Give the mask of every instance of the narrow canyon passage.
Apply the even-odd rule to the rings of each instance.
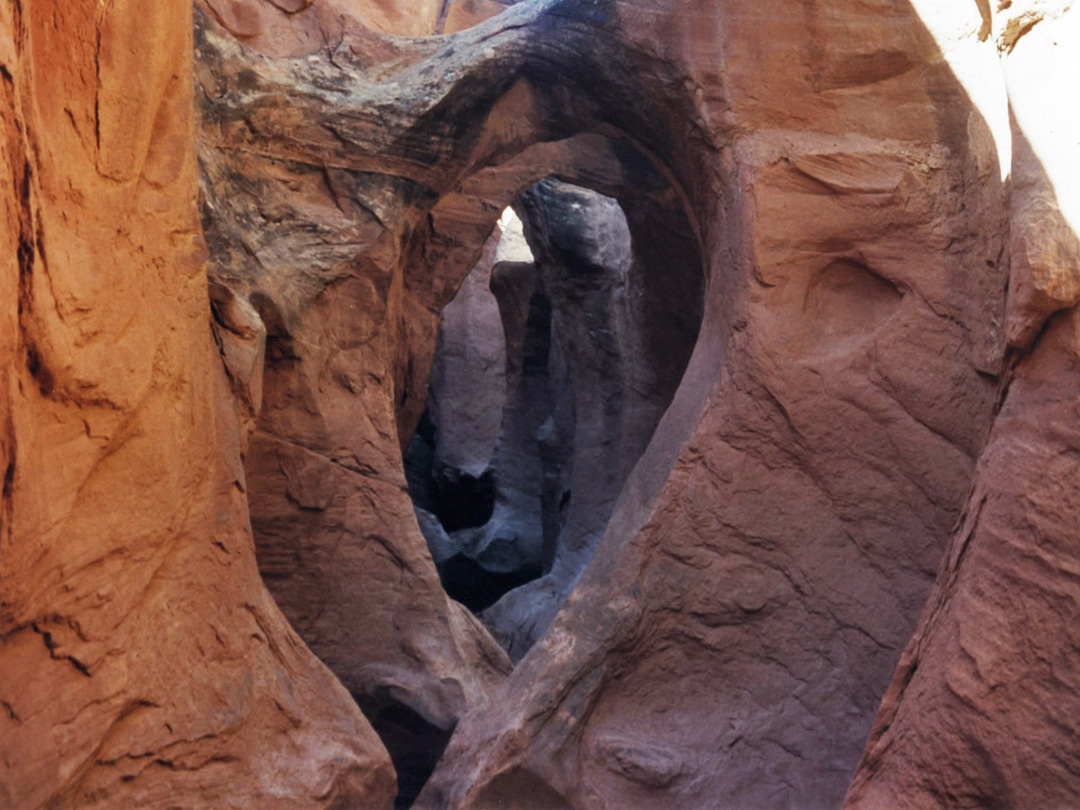
[[[515,660],[520,659],[543,631],[587,563],[605,527],[625,479],[644,450],[684,371],[700,325],[702,280],[696,246],[686,220],[663,235],[643,219],[636,224],[637,242],[618,200],[550,177],[537,183],[504,212],[481,257],[442,314],[426,411],[404,457],[406,472],[420,524],[447,592],[475,612]],[[629,204],[640,217],[651,213]]]
[[[233,380],[251,408],[252,430],[245,465],[259,571],[290,622],[343,682],[382,738],[399,773],[398,805],[411,803],[460,718],[482,701],[551,623],[596,548],[622,486],[679,384],[701,325],[705,281],[698,229],[670,169],[624,134],[567,117],[591,118],[590,105],[541,119],[527,109],[535,104],[563,107],[548,80],[527,70],[509,87],[492,75],[493,108],[480,110],[487,139],[509,138],[509,153],[479,161],[437,198],[405,176],[333,167],[202,144],[204,226],[212,246],[223,351],[235,357]],[[268,60],[237,46],[208,19],[196,17],[204,127],[219,132],[237,122],[235,103],[252,106],[241,117],[248,128],[283,98]],[[477,336],[453,331],[470,320],[469,305],[450,301],[486,290],[488,322]],[[491,239],[496,217],[511,204],[521,215],[513,238]],[[257,381],[245,369],[259,325],[265,330],[265,364]],[[327,129],[339,132],[353,113],[331,96]],[[520,142],[508,122],[523,117],[539,130]],[[495,386],[467,362],[478,353],[496,375]],[[441,314],[445,350],[436,353]],[[243,394],[248,379],[261,397]],[[407,478],[413,500],[402,499]],[[324,67],[314,55],[304,66]]]
[[[1080,486],[1080,139],[1080,97],[1062,92],[1080,71],[1080,5],[1063,0],[272,0],[13,0],[0,6],[0,808],[16,810],[259,809],[264,810],[825,810],[1074,807],[1080,794]]]
[[[637,243],[619,200],[549,177],[537,183],[503,212],[478,261],[442,312],[425,411],[403,458],[418,521],[447,593],[473,611],[516,662],[548,626],[592,556],[627,476],[647,445],[680,380],[700,327],[702,279],[696,245],[687,221],[677,210],[665,212],[663,234],[646,219],[655,209],[635,202]],[[402,751],[399,778],[412,784]],[[412,742],[414,760],[425,741]]]
[[[477,807],[536,796],[584,807],[597,789],[621,808],[706,807],[716,794],[744,806],[840,801],[886,684],[928,589],[991,417],[1001,355],[993,325],[1003,284],[1000,252],[996,188],[975,184],[969,163],[942,161],[926,110],[947,117],[943,132],[963,132],[964,110],[904,84],[925,110],[905,139],[870,115],[857,134],[833,134],[833,109],[807,134],[784,93],[738,72],[776,111],[728,129],[721,76],[669,73],[648,40],[622,38],[623,5],[594,12],[556,1],[521,4],[470,31],[412,43],[403,63],[373,71],[355,54],[385,42],[285,58],[258,53],[208,19],[199,23],[204,218],[216,281],[251,303],[267,333],[262,397],[244,465],[260,572],[288,620],[365,710],[396,764],[400,806]],[[517,253],[491,233],[508,206],[522,223]],[[864,99],[844,96],[856,117]]]

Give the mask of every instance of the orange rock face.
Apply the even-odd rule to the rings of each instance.
[[[1080,264],[1080,245],[1076,235],[1080,142],[1060,137],[1080,120],[1080,105],[1045,91],[1077,72],[1080,58],[1057,50],[1080,32],[1080,14],[1058,4],[999,5],[984,16],[985,49],[996,50],[1006,80],[1012,137],[1009,242],[1011,265],[1006,327],[1015,354],[1002,384],[997,415],[931,595],[884,698],[844,807],[1069,807],[1080,794],[1080,759],[1075,744],[1080,641],[1073,615],[1080,593],[1075,579],[1079,508],[1075,458],[1080,437],[1076,279]]]
[[[0,19],[0,106],[3,188],[2,442],[3,500],[0,569],[0,803],[5,807],[288,807],[339,804],[385,807],[394,793],[394,775],[383,747],[343,688],[290,629],[259,580],[248,522],[238,414],[210,331],[203,242],[197,212],[191,72],[190,4],[182,2],[153,3],[36,2],[5,4]]]
[[[333,0],[199,0],[193,22],[190,4],[27,0],[0,9],[0,164],[3,174],[0,448],[0,804],[6,807],[387,807],[398,793],[416,806],[432,810],[773,807],[1069,806],[1080,793],[1075,744],[1078,641],[1075,637],[1078,427],[1078,160],[1066,101],[1047,102],[1046,78],[1067,86],[1080,13],[1055,2],[692,0],[401,3]],[[574,489],[597,485],[579,518],[593,536],[543,598],[554,620],[511,595],[513,626],[544,633],[516,667],[480,621],[446,595],[406,489],[402,453],[423,413],[441,313],[480,259],[501,211],[546,176],[620,199],[643,282],[631,292],[655,330],[634,362],[669,373],[670,406],[654,377],[626,375],[631,393],[574,401],[591,428]],[[612,414],[637,396],[662,404],[625,447],[603,432]],[[572,329],[578,348],[604,346],[617,326],[583,307]],[[690,360],[673,349],[675,312],[702,312]],[[573,240],[550,239],[549,271]],[[481,431],[490,446],[498,408],[487,407]]]

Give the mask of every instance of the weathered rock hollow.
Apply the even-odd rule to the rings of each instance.
[[[4,180],[0,426],[0,805],[14,807],[802,808],[1071,807],[1080,797],[1077,610],[1080,285],[1078,107],[1062,93],[1075,75],[1080,15],[1066,3],[738,0],[470,0],[404,5],[388,0],[162,0],[158,3],[12,0],[0,7],[0,143]]]

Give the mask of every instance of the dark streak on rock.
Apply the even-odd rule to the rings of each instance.
[[[50,656],[53,660],[66,660],[77,670],[84,675],[88,677],[92,676],[87,666],[82,662],[73,656],[62,654],[57,652],[57,645],[50,632],[41,630],[36,622],[30,626],[34,632],[41,636],[45,645],[49,652]]]

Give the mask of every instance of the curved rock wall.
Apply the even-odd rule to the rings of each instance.
[[[626,38],[666,52],[702,87],[695,95],[718,152],[703,154],[687,190],[701,225],[710,287],[701,337],[674,403],[627,485],[596,555],[560,617],[488,705],[464,719],[419,805],[426,807],[528,806],[540,783],[553,806],[621,807],[730,807],[839,805],[888,677],[914,625],[991,422],[1002,355],[1005,201],[992,145],[915,14],[855,11],[841,27],[837,9],[794,19],[782,7],[732,4],[687,13],[701,31],[719,30],[716,40],[686,32],[668,42],[644,31],[644,13],[619,7]],[[885,96],[908,111],[901,119],[872,114]],[[881,42],[899,43],[901,50],[883,56]],[[803,69],[783,64],[795,54]]]
[[[508,7],[469,0],[405,12],[394,3],[203,0],[195,41],[204,229],[212,261],[209,297],[196,203],[188,4],[22,0],[0,7],[0,145],[4,178],[0,541],[0,803],[14,807],[388,806],[395,786],[386,752],[348,694],[411,734],[456,732],[417,806],[459,808],[822,807],[886,807],[1068,805],[1077,793],[1074,611],[1077,241],[1075,103],[1044,91],[1070,82],[1078,13],[1064,2],[701,0],[537,0]],[[406,492],[401,449],[421,417],[440,312],[476,262],[501,210],[542,177],[553,176],[607,193],[669,185],[688,215],[707,278],[702,328],[678,390],[620,494],[590,564],[555,622],[514,670],[484,627],[443,592]],[[642,296],[686,295],[686,286],[660,277]],[[298,635],[257,580],[260,570]],[[628,224],[654,219],[627,205]]]
[[[290,628],[259,579],[247,514],[241,420],[214,336],[207,293],[206,252],[199,226],[191,83],[191,7],[181,0],[151,4],[34,0],[0,7],[0,148],[3,183],[0,409],[3,498],[0,513],[0,805],[6,808],[277,807],[344,805],[388,807],[394,792],[394,775],[384,748],[343,688]],[[236,330],[244,317],[220,294],[218,308]]]
[[[409,482],[417,506],[437,514],[421,514],[428,541],[447,591],[475,610],[515,661],[520,659],[547,627],[591,558],[623,485],[676,390],[700,326],[702,277],[697,245],[677,197],[668,186],[643,196],[641,189],[625,189],[634,218],[634,234],[618,200],[550,177],[530,188],[515,204],[524,216],[529,250],[519,221],[516,230],[496,231],[452,302],[442,312],[429,392],[430,437],[414,437],[405,465],[428,468]],[[513,238],[525,247],[517,262],[508,262]]]
[[[1080,57],[1065,45],[1080,36],[1080,11],[1057,3],[1017,3],[984,10],[979,48],[992,65],[999,56],[1008,94],[1011,152],[1010,287],[1006,324],[1014,355],[1002,386],[997,416],[933,591],[887,691],[844,807],[1068,807],[1076,802],[1080,761],[1075,743],[1076,691],[1080,646],[1074,617],[1079,596],[1076,579],[1079,504],[1076,483],[1080,345],[1076,328],[1080,250],[1076,229],[1080,223],[1080,143],[1071,135],[1080,119],[1080,102],[1047,91],[1078,74]],[[950,54],[960,50],[975,21],[941,15],[931,28]]]
[[[341,41],[335,52],[294,59],[268,57],[246,46],[209,16],[200,13],[197,40],[205,226],[213,257],[211,275],[258,311],[268,330],[262,406],[246,462],[251,507],[261,570],[291,623],[355,696],[395,700],[444,730],[484,699],[510,666],[504,654],[473,616],[443,593],[405,491],[400,448],[422,414],[439,313],[477,259],[500,211],[535,181],[552,172],[589,174],[591,185],[651,187],[666,182],[618,132],[576,135],[596,113],[587,99],[573,115],[584,123],[546,115],[563,104],[561,95],[517,76],[520,66],[546,52],[550,45],[533,34],[556,20],[543,9],[520,9],[488,31],[474,29],[460,36],[488,43],[483,50],[437,40],[414,42],[408,51],[395,39],[404,74],[382,73],[364,63],[371,34]],[[609,65],[611,91],[629,93],[614,82],[619,67]],[[584,22],[573,35],[584,41],[591,31]],[[466,159],[475,167],[456,179]]]
[[[399,321],[409,313],[410,328],[433,340],[437,319],[405,299],[400,268],[405,241],[421,216],[419,205],[431,195],[421,184],[404,177],[263,154],[229,141],[230,127],[247,128],[268,99],[281,104],[280,115],[296,116],[295,89],[282,96],[278,64],[243,47],[201,13],[198,46],[203,65],[199,73],[203,131],[204,219],[213,257],[211,276],[250,302],[266,325],[267,345],[261,409],[245,462],[260,571],[293,626],[357,699],[399,703],[439,729],[450,730],[461,713],[483,701],[494,683],[509,670],[509,661],[476,619],[444,593],[415,519],[405,484],[397,422],[397,379],[402,373]],[[310,64],[339,70],[322,56],[282,62],[301,75]],[[337,90],[319,90],[335,101],[324,109],[336,117]],[[254,104],[250,112],[231,107],[240,100]],[[267,114],[274,126],[286,125],[277,114]]]

